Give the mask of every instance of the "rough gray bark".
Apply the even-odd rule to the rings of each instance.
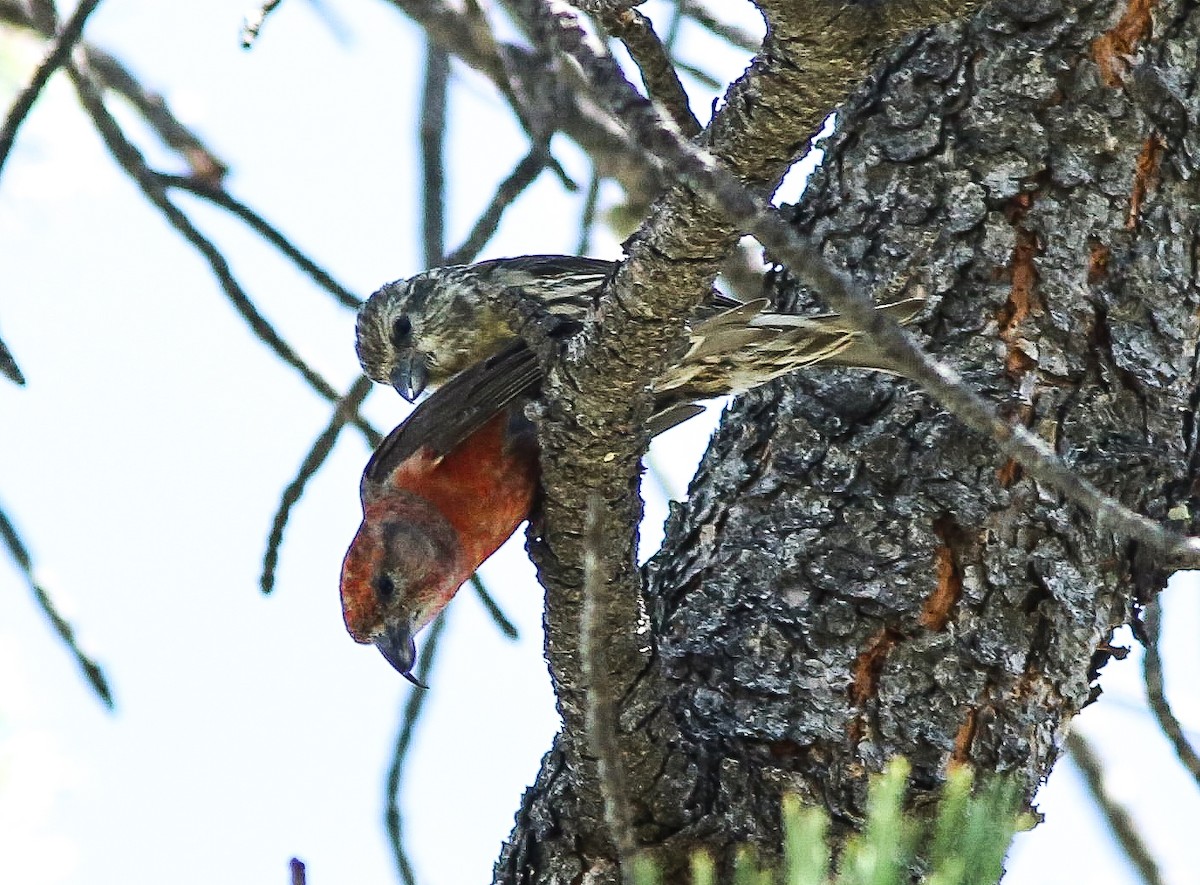
[[[912,760],[917,789],[936,786],[950,761],[1016,774],[1030,794],[1054,762],[1069,720],[1091,696],[1093,669],[1105,660],[1110,629],[1129,617],[1131,596],[1156,593],[1164,570],[1033,484],[904,380],[829,370],[792,380],[746,398],[725,422],[646,577],[652,644],[649,662],[625,698],[623,720],[639,837],[673,869],[700,843],[727,859],[732,845],[747,840],[774,851],[780,794],[787,789],[830,809],[844,834],[862,817],[866,774],[897,753]],[[900,273],[929,295],[928,346],[1056,446],[1082,474],[1128,505],[1157,518],[1190,499],[1196,453],[1197,221],[1195,60],[1200,44],[1200,19],[1193,3],[1099,3],[1068,9],[1056,0],[1014,0],[985,11],[968,26],[943,26],[900,47],[846,107],[823,169],[796,213],[796,223],[868,289],[892,285]],[[589,768],[569,720],[524,803],[495,875],[498,882],[617,881]],[[805,302],[780,275],[778,295]],[[935,241],[916,271],[906,259]]]

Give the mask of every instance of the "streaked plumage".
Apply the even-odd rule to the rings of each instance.
[[[437,387],[455,374],[502,349],[516,337],[497,305],[502,290],[517,289],[540,302],[548,321],[560,324],[551,334],[569,334],[581,327],[617,264],[606,261],[568,256],[524,256],[435,269],[381,287],[359,311],[356,347],[364,372],[376,382],[391,384],[410,401],[428,387]],[[768,312],[766,299],[742,303],[714,292],[692,319],[687,354],[651,385],[665,407],[741,392],[800,368],[817,364],[863,367],[890,372],[890,367],[840,315],[831,313],[803,316]],[[910,297],[879,306],[901,323],[911,321],[923,308],[924,298]]]

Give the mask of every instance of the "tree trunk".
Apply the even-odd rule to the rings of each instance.
[[[787,790],[831,811],[839,837],[851,833],[864,814],[866,776],[898,754],[911,760],[915,791],[934,790],[952,762],[1011,773],[1031,796],[1056,759],[1072,717],[1093,697],[1095,670],[1107,660],[1109,634],[1165,582],[1165,570],[1038,485],[905,380],[861,371],[814,370],[746,396],[727,417],[645,575],[652,662],[623,702],[621,726],[643,749],[627,760],[638,835],[671,873],[701,844],[726,864],[742,841],[777,852],[780,797]],[[823,166],[793,216],[861,286],[881,294],[925,293],[929,305],[920,326],[929,350],[1055,446],[1076,470],[1125,504],[1157,519],[1182,516],[1191,503],[1196,444],[1195,369],[1200,295],[1194,281],[1200,201],[1193,164],[1200,153],[1194,64],[1200,50],[1200,13],[1192,3],[1102,2],[1070,10],[1055,0],[1015,0],[987,9],[968,23],[926,30],[894,51],[842,111]],[[585,777],[583,734],[561,733],[519,810],[516,828],[497,865],[496,882],[616,882],[620,878],[594,786]],[[775,296],[802,309],[812,307],[782,272],[774,277]]]

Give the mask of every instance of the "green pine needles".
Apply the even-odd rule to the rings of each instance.
[[[1003,858],[1015,833],[1032,825],[1032,816],[1021,812],[1021,793],[1009,779],[993,778],[974,791],[974,776],[966,766],[956,768],[947,777],[932,825],[925,817],[903,811],[903,801],[910,766],[904,759],[893,760],[884,773],[871,779],[867,819],[863,832],[847,841],[835,866],[828,838],[829,817],[823,809],[802,806],[795,796],[786,796],[783,803],[783,860],[782,869],[760,868],[751,848],[742,848],[734,859],[732,885],[907,885],[914,880],[913,870],[928,870],[919,880],[924,885],[994,885],[1003,874]],[[716,865],[710,853],[701,850],[692,857],[690,885],[718,885]],[[636,857],[633,878],[634,885],[662,885],[660,872],[647,854]]]

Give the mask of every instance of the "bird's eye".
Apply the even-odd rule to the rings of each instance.
[[[408,315],[402,315],[394,321],[392,328],[392,339],[394,344],[401,345],[406,343],[412,331],[412,325]]]
[[[386,602],[391,599],[395,592],[395,585],[392,579],[386,575],[380,575],[375,582],[375,589],[380,600]]]

